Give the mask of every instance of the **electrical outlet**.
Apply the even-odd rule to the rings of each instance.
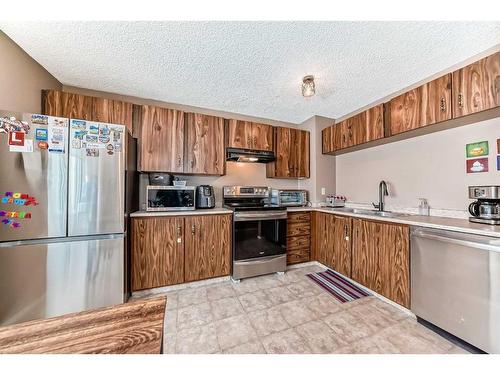
[[[326,188],[322,187],[321,189],[321,193],[322,195],[326,195]]]

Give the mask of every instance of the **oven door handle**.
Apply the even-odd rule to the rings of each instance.
[[[267,213],[251,213],[247,212],[245,213],[235,213],[234,216],[234,220],[237,221],[250,221],[263,220],[267,220],[286,219],[287,215],[286,210],[285,212],[273,213],[265,212]]]

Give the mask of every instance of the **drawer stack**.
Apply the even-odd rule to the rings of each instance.
[[[287,264],[295,264],[310,261],[311,228],[311,212],[289,212],[287,220]]]

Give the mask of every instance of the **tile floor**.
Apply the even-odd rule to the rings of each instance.
[[[291,269],[281,276],[275,274],[244,280],[238,284],[226,281],[211,285],[166,292],[168,302],[165,320],[164,353],[229,353],[240,354],[321,353],[462,353],[466,352],[418,323],[411,315],[373,296],[342,304],[307,278],[305,274],[323,270],[320,266],[312,265]]]

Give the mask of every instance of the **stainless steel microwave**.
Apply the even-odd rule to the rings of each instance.
[[[196,188],[193,186],[186,186],[182,187],[170,186],[156,186],[148,185],[146,191],[147,196],[146,198],[147,204],[146,211],[173,211],[194,210],[196,199],[195,200]]]
[[[275,205],[287,207],[292,207],[294,206],[299,207],[308,205],[307,190],[287,190],[271,189],[271,203]]]

